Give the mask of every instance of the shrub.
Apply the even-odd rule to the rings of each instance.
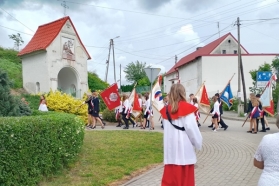
[[[54,91],[56,92],[51,91],[48,95],[44,96],[46,97],[47,105],[49,109],[54,111],[61,112],[69,113],[77,115],[85,122],[87,122],[87,105],[82,105],[83,101],[75,98],[68,94],[59,92],[60,91]]]
[[[27,101],[30,108],[34,110],[38,110],[40,102],[40,95],[24,94],[21,96],[24,97],[26,101]]]
[[[19,116],[30,116],[32,113],[32,111],[28,104],[27,104],[22,101],[18,99],[19,106],[19,110],[20,114]]]
[[[102,114],[102,116],[105,121],[112,122],[116,122],[115,118],[115,114],[114,110],[111,110],[110,112],[110,110],[106,108],[106,110],[105,108]]]
[[[0,102],[0,116],[19,116],[20,114],[19,104],[16,98],[17,97],[12,96],[10,92],[10,87],[11,83],[8,77],[6,72],[5,72],[0,69],[0,93],[1,97]]]
[[[32,185],[37,185],[43,176],[48,176],[61,170],[62,168],[67,166],[76,159],[77,155],[80,150],[83,143],[84,133],[83,123],[80,119],[73,115],[60,113],[57,113],[52,115],[40,116],[16,117],[7,117],[1,118],[0,123],[0,185],[10,186],[15,185],[27,186]]]

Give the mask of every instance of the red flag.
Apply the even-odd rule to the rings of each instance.
[[[159,83],[160,87],[161,86],[163,79],[164,78],[160,75],[158,79]]]
[[[263,108],[263,110],[273,117],[274,115],[274,103],[272,99],[270,102],[270,107],[267,107]]]
[[[104,102],[108,108],[110,110],[111,110],[117,107],[121,104],[120,101],[120,97],[118,93],[118,87],[116,83],[115,83],[100,93],[101,96]]]
[[[200,101],[200,104],[207,106],[210,106],[210,102],[207,94],[207,92],[204,84],[203,86],[202,93]]]
[[[133,109],[135,111],[141,111],[142,109],[140,106],[137,93],[136,92],[134,96]]]

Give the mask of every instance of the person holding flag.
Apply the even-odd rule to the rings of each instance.
[[[214,125],[213,129],[211,129],[215,132],[217,132],[218,126],[219,126],[218,123],[220,120],[220,109],[219,111],[220,106],[219,106],[220,104],[218,100],[218,97],[217,96],[213,96],[212,101],[213,99],[214,104],[211,114],[213,115],[212,117],[212,121]]]
[[[123,124],[121,119],[122,107],[122,101],[120,101],[120,104],[117,108],[116,106],[115,113],[115,118],[118,123],[119,124],[115,127],[121,127]]]
[[[223,108],[222,101],[223,101],[227,104],[230,109],[231,107],[233,102],[232,101],[233,98],[232,93],[229,87],[230,94],[229,92],[229,96],[230,95],[228,99],[227,98],[225,95],[226,95],[226,91],[224,91],[220,99],[219,93],[216,93],[215,95],[217,98],[219,103],[220,117],[219,124],[222,126],[220,127],[225,129],[223,130],[227,130],[228,126],[229,125],[226,125],[221,116],[222,116],[223,112]]]
[[[125,124],[125,127],[122,129],[129,129],[129,126],[127,117],[128,111],[130,104],[129,106],[128,96],[125,94],[123,94],[122,99],[122,118]]]
[[[92,129],[96,128],[96,122],[98,121],[100,122],[102,126],[100,127],[103,129],[105,128],[105,124],[101,119],[99,115],[99,110],[100,112],[99,108],[100,110],[99,106],[100,100],[99,102],[98,93],[95,91],[92,92],[92,97],[93,97],[91,101],[93,105],[93,108],[91,114],[93,118],[93,127]]]
[[[257,127],[257,131],[262,132],[266,132],[265,125],[265,112],[262,107],[262,104],[260,100],[261,95],[259,94],[257,94],[256,97],[259,103],[259,109],[261,110],[260,115],[260,117],[256,119]],[[262,128],[263,129],[259,131],[258,129],[259,125],[259,120],[261,120]]]
[[[202,126],[201,125],[199,122],[200,115],[199,110],[199,105],[196,97],[194,97],[192,101],[193,101],[193,105],[197,108],[197,112],[196,110],[195,114],[198,127]]]

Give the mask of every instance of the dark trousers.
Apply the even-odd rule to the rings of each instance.
[[[258,118],[256,119],[257,127],[257,131],[260,131],[258,130],[259,126],[259,120],[261,120],[262,128],[263,131],[267,130],[265,128],[265,124],[264,117],[265,117],[263,114],[263,117],[259,119]]]
[[[223,128],[227,126],[223,120],[222,119],[220,114],[220,119],[219,123]]]
[[[129,123],[128,125],[129,120],[126,118],[127,114],[122,114],[122,118],[127,128],[129,127]]]

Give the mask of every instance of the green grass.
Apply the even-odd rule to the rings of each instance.
[[[21,88],[23,87],[22,72],[22,67],[20,63],[13,63],[11,60],[0,58],[0,69],[5,70],[3,71],[7,72],[8,76],[10,80],[13,84],[12,88]]]
[[[135,171],[145,167],[151,164],[161,163],[163,160],[163,136],[161,133],[153,132],[129,131],[86,131],[85,135],[84,144],[81,151],[78,162],[71,166],[70,170],[66,171],[60,175],[50,178],[41,182],[40,186],[103,186],[113,182],[133,173]]]

